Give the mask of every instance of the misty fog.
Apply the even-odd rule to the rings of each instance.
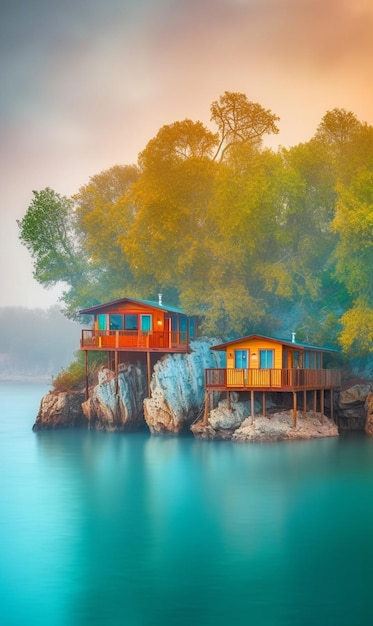
[[[61,312],[57,306],[47,309],[30,309],[22,307],[8,307],[0,308],[0,379],[35,378],[43,378],[47,379],[57,374],[62,368],[67,366],[74,358],[74,354],[79,348],[79,343],[81,327],[78,323],[68,320]]]

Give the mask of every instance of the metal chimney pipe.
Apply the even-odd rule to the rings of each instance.
[[[296,332],[293,331],[291,334],[292,336],[292,343],[295,343]]]
[[[158,293],[158,303],[161,307],[162,303],[162,293]]]

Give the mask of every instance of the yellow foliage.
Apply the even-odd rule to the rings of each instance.
[[[343,329],[339,337],[340,343],[344,351],[364,355],[373,352],[373,309],[369,307],[359,300],[355,305],[342,316],[341,320]]]

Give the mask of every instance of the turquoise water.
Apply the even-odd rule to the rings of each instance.
[[[329,626],[365,626],[372,623],[371,597],[373,585],[373,440],[361,437],[274,444],[239,444],[197,441],[192,438],[152,437],[146,433],[129,435],[76,431],[54,431],[33,433],[31,429],[46,386],[0,383],[0,626],[165,626],[178,625]]]

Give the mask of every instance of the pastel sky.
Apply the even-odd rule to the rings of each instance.
[[[368,0],[65,0],[2,0],[0,8],[0,153],[1,198],[0,239],[0,305],[49,306],[57,301],[57,291],[44,291],[33,279],[31,259],[19,242],[16,220],[22,218],[32,199],[32,191],[50,187],[63,195],[71,195],[88,182],[89,177],[114,165],[136,162],[138,153],[163,125],[188,118],[201,121],[210,127],[210,104],[227,90],[240,92],[280,117],[280,133],[267,145],[291,146],[311,138],[325,113],[336,107],[354,112],[359,120],[373,125],[373,2]]]

